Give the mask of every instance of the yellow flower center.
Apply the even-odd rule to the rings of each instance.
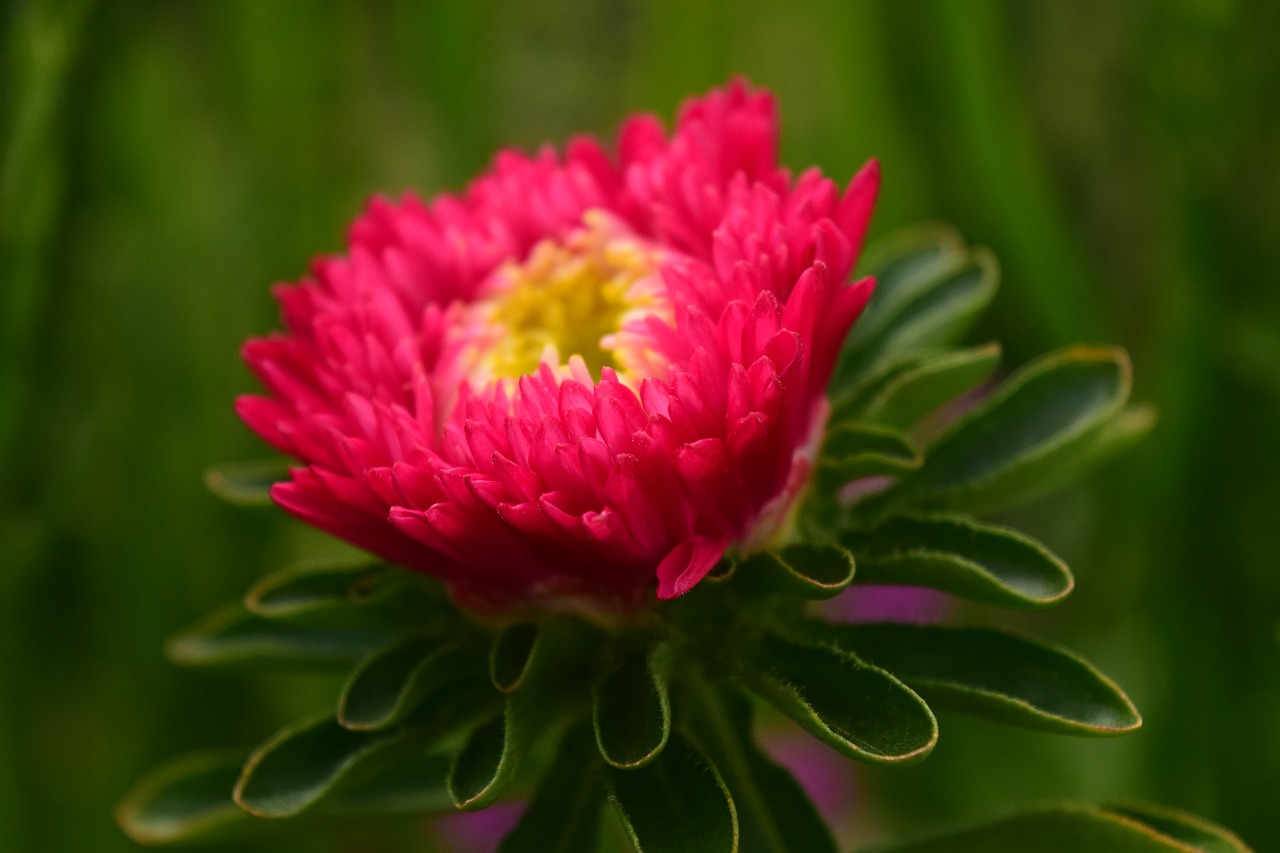
[[[563,243],[546,240],[534,247],[524,264],[509,263],[499,268],[490,280],[485,297],[476,304],[483,324],[489,327],[489,341],[480,358],[477,371],[483,378],[514,378],[535,372],[544,360],[559,368],[572,356],[580,356],[595,379],[603,367],[612,367],[621,374],[643,372],[649,354],[642,318],[652,312],[669,319],[669,304],[657,272],[661,259],[658,250],[625,231],[625,226],[604,212],[592,210],[584,214],[584,227],[574,232]]]

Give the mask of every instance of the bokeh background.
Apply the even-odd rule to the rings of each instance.
[[[1280,650],[1280,5],[1268,0],[967,0],[889,3],[654,0],[388,3],[11,0],[0,7],[0,560],[0,848],[17,851],[121,851],[135,849],[111,822],[111,807],[139,774],[167,756],[205,745],[258,742],[295,713],[321,707],[332,684],[183,672],[162,658],[162,638],[295,555],[329,547],[276,512],[223,506],[200,485],[206,464],[264,456],[264,449],[234,418],[231,399],[254,386],[236,353],[242,340],[276,325],[269,284],[301,275],[311,255],[341,249],[343,229],[371,192],[459,188],[502,145],[529,146],[584,130],[607,136],[625,113],[641,107],[670,118],[680,100],[742,72],[780,97],[786,162],[844,178],[874,154],[886,176],[875,234],[923,219],[947,219],[1003,261],[1003,291],[976,339],[1002,339],[1010,366],[1074,339],[1121,343],[1136,361],[1136,397],[1159,405],[1161,424],[1139,451],[1015,518],[1069,560],[1079,591],[1057,610],[1028,619],[982,614],[1080,648],[1130,691],[1147,718],[1141,733],[1111,742],[1022,734],[948,714],[936,755],[914,770],[869,770],[858,777],[856,832],[864,837],[973,819],[1034,799],[1142,797],[1190,809],[1230,825],[1260,851],[1280,849]],[[419,826],[271,846],[310,851],[413,849]]]

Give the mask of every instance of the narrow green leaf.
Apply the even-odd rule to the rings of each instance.
[[[862,416],[867,420],[905,430],[945,403],[972,389],[989,378],[1000,362],[1000,346],[994,342],[980,347],[936,356],[901,372],[883,386],[867,404]]]
[[[497,685],[509,688],[503,713],[471,733],[451,766],[448,785],[457,807],[470,810],[481,809],[495,801],[513,781],[524,756],[543,733],[551,732],[581,710],[602,644],[599,630],[577,619],[562,616],[540,625],[536,633],[509,635],[504,642],[501,636],[490,660],[490,679]]]
[[[360,662],[348,679],[339,697],[337,719],[346,728],[362,730],[382,729],[400,722],[428,695],[451,683],[477,673],[482,664],[478,656],[461,644],[443,642],[437,636],[415,636],[395,641],[372,652]]]
[[[990,398],[978,405],[928,448],[924,465],[872,500],[879,513],[907,503],[940,508],[991,509],[1029,497],[1060,481],[1061,474],[1086,456],[1104,426],[1122,410],[1129,393],[1130,369],[1126,354],[1115,348],[1077,346],[1042,357],[1017,372]]]
[[[1194,815],[1164,806],[1146,803],[1127,802],[1119,804],[1109,804],[1102,807],[1104,811],[1140,822],[1165,835],[1174,838],[1203,853],[1251,853],[1250,848],[1232,832]]]
[[[797,543],[780,549],[757,552],[742,562],[737,571],[740,580],[758,588],[813,600],[824,600],[837,595],[852,582],[855,570],[854,558],[849,551],[838,545],[822,543]]]
[[[267,575],[257,582],[245,596],[245,606],[251,612],[267,618],[286,618],[313,611],[349,605],[353,602],[353,593],[361,587],[374,584],[382,574],[397,570],[371,560],[353,561],[327,561],[298,564]]]
[[[922,586],[932,587],[984,603],[1013,608],[1032,609],[1053,606],[1072,591],[1074,582],[1067,566],[1039,543],[1011,529],[977,522],[961,515],[897,516],[868,531],[847,532],[842,541],[858,560],[858,583]]]
[[[877,288],[867,309],[850,335],[836,369],[834,386],[837,391],[849,386],[861,374],[871,369],[877,361],[904,352],[953,343],[963,335],[994,297],[998,285],[999,269],[994,257],[984,249],[965,250],[954,243],[949,244],[929,239],[888,262],[876,275]]]
[[[518,750],[514,749],[509,733],[508,712],[511,704],[508,700],[503,711],[472,731],[451,765],[447,780],[448,789],[456,807],[462,809],[481,809],[492,803],[514,776]]]
[[[1149,404],[1141,403],[1124,408],[1116,417],[1104,425],[1094,445],[1093,450],[1100,460],[1125,451],[1143,439],[1154,427],[1158,420],[1158,412],[1155,406]]]
[[[322,804],[319,811],[323,814],[346,818],[356,818],[433,815],[453,812],[453,805],[445,783],[449,760],[444,755],[423,755],[402,764],[398,764],[379,774],[367,782],[356,785],[349,790],[339,791],[333,799]]]
[[[1204,853],[1202,849],[1165,834],[1145,823],[1091,806],[1064,804],[1043,807],[951,833],[908,843],[873,848],[878,853],[1025,853],[1030,850],[1040,853]]]
[[[523,760],[539,736],[552,727],[557,715],[564,713],[570,703],[541,691],[508,693],[502,711],[471,732],[451,764],[447,781],[448,789],[456,807],[465,810],[480,810],[490,805],[503,795],[515,778]]]
[[[584,725],[572,730],[561,744],[553,764],[540,783],[528,808],[513,831],[504,838],[497,853],[594,853],[598,850],[605,793],[600,773],[600,762],[591,730]]]
[[[906,437],[896,430],[877,424],[852,422],[833,425],[826,436],[819,459],[816,475],[821,478],[819,488],[836,488],[855,479],[870,476],[901,474],[918,468],[923,459]]]
[[[241,750],[216,750],[180,757],[161,766],[141,780],[116,809],[116,820],[129,837],[141,844],[159,846],[221,841],[269,834],[280,830],[280,822],[256,819],[235,803],[232,793],[248,755]],[[399,766],[320,805],[314,815],[329,818],[357,818],[431,815],[454,809],[443,782],[448,763],[442,756],[425,756]]]
[[[287,726],[251,756],[234,788],[234,800],[247,812],[263,818],[288,818],[308,810],[333,793],[338,784],[349,779],[354,771],[363,766],[367,768],[379,758],[402,750],[408,734],[404,728],[375,733],[355,732],[345,728],[331,717],[327,716]]]
[[[883,335],[886,329],[912,302],[926,294],[941,279],[964,263],[969,250],[955,228],[939,223],[927,223],[900,230],[868,246],[862,264],[864,272],[876,279],[876,287],[872,298],[850,335],[841,361],[865,351],[869,342]]]
[[[937,724],[930,710],[918,695],[884,670],[863,663],[851,653],[829,646],[806,645],[775,637],[769,637],[739,661],[749,687],[818,738],[850,758],[885,764],[909,763],[927,756],[937,742]]]
[[[509,692],[517,688],[522,682],[533,658],[534,649],[540,635],[540,626],[534,623],[516,623],[504,629],[495,640],[490,657],[490,671],[492,683],[500,691]]]
[[[362,557],[357,559],[314,561],[297,564],[267,575],[252,587],[245,597],[245,607],[261,617],[321,627],[356,627],[401,624],[409,631],[423,624],[444,625],[457,623],[460,619],[438,583],[397,566],[382,564]]]
[[[962,337],[991,302],[998,288],[999,266],[994,256],[984,248],[974,248],[964,262],[934,282],[931,287],[906,304],[893,316],[886,320],[884,327],[869,344],[869,348],[878,355],[892,351],[950,344]]]
[[[903,374],[930,359],[948,354],[952,350],[944,349],[924,349],[889,354],[870,365],[855,376],[849,376],[843,385],[837,385],[834,381],[827,389],[832,403],[831,422],[862,421],[867,404],[892,382]]]
[[[873,664],[887,669],[921,694],[934,707],[947,707],[1021,726],[1075,735],[1115,735],[1135,731],[1142,721],[1134,705],[1114,683],[1085,660],[1061,648],[993,630],[884,623],[824,627],[819,634]]]
[[[834,838],[807,794],[790,772],[767,757],[755,744],[751,724],[751,703],[737,691],[727,686],[719,689],[700,680],[690,685],[689,698],[696,702],[698,732],[710,756],[722,773],[739,812],[740,828],[740,848],[743,853],[837,853]]]
[[[269,505],[271,501],[269,491],[272,485],[289,479],[290,459],[277,457],[269,459],[240,463],[230,463],[209,467],[204,474],[204,483],[212,493],[230,503],[249,506]]]
[[[259,817],[285,818],[306,812],[348,787],[371,778],[387,768],[417,756],[492,707],[492,690],[486,685],[450,691],[429,700],[402,725],[373,732],[355,731],[344,727],[332,717],[314,718],[286,727],[253,753],[234,788],[234,800],[245,810]]]
[[[859,479],[899,475],[918,468],[924,458],[899,431],[879,424],[856,422],[832,422],[829,426],[799,517],[808,537],[826,539],[831,532],[844,526],[842,519],[850,510],[840,501],[843,487]]]
[[[593,727],[601,755],[610,764],[621,769],[633,769],[641,767],[655,759],[666,745],[671,727],[671,712],[667,686],[667,663],[671,647],[660,643],[627,656],[598,682],[593,691]]]
[[[344,668],[351,665],[393,637],[395,627],[374,625],[358,628],[324,628],[300,626],[263,618],[247,612],[239,603],[230,603],[169,638],[165,645],[166,654],[177,664],[197,666],[230,666],[262,668]]]
[[[117,808],[114,818],[127,835],[137,843],[154,846],[199,841],[223,840],[246,833],[253,819],[234,803],[231,794],[245,758],[244,751],[217,750],[188,755],[169,761],[143,778]]]
[[[1102,423],[1090,441],[1073,454],[1069,464],[1061,464],[1051,467],[1034,486],[1026,488],[1016,495],[1017,499],[1051,493],[1077,480],[1099,465],[1121,455],[1136,445],[1151,432],[1158,420],[1158,412],[1155,406],[1141,403],[1127,406]]]
[[[664,752],[653,762],[637,770],[613,770],[608,773],[611,800],[618,810],[627,833],[639,853],[734,853],[738,850],[739,828],[735,805],[717,769],[683,737],[674,734]]]
[[[577,618],[559,617],[539,624],[519,623],[506,628],[496,637],[490,653],[490,677],[495,687],[504,692],[519,692],[538,689],[565,690],[584,681],[583,692],[594,673],[599,652],[606,644],[599,629]]]

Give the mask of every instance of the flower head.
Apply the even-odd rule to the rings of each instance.
[[[623,123],[615,150],[584,137],[531,156],[506,150],[462,194],[373,200],[350,230],[347,254],[315,261],[308,279],[276,289],[287,332],[248,342],[243,355],[268,392],[238,400],[239,415],[264,439],[303,462],[271,495],[288,512],[389,560],[440,578],[460,603],[472,609],[624,609],[683,594],[700,581],[730,545],[749,551],[785,534],[788,516],[806,483],[828,411],[824,394],[842,339],[870,296],[871,281],[847,283],[867,226],[879,178],[872,162],[843,190],[813,169],[795,177],[777,165],[777,119],[772,96],[736,82],[685,104],[669,138],[655,117],[638,115]]]

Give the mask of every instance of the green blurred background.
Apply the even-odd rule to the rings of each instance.
[[[296,554],[327,546],[277,513],[224,507],[201,487],[206,464],[261,456],[265,450],[232,415],[232,396],[254,387],[236,352],[242,340],[276,325],[269,284],[299,276],[312,254],[341,249],[343,230],[370,192],[459,188],[502,144],[530,145],[584,130],[607,135],[626,112],[643,107],[670,118],[679,101],[741,72],[778,93],[784,121],[784,160],[844,179],[873,154],[885,170],[876,234],[925,218],[948,219],[1003,260],[1004,287],[980,335],[1005,342],[1008,366],[1073,339],[1120,342],[1134,353],[1138,398],[1158,404],[1162,423],[1142,448],[1082,485],[1018,514],[1017,521],[1057,549],[1077,571],[1078,592],[1056,612],[1008,621],[1082,649],[1129,690],[1147,717],[1142,732],[1118,741],[1077,741],[944,716],[941,746],[922,767],[863,773],[856,833],[868,838],[983,816],[1031,799],[1143,797],[1191,809],[1231,826],[1261,851],[1280,850],[1280,664],[1276,635],[1280,589],[1280,5],[1268,0],[826,3],[660,0],[336,4],[275,0],[98,3],[10,0],[2,7],[0,233],[0,848],[17,851],[134,850],[110,820],[111,807],[140,773],[167,756],[201,746],[259,741],[296,712],[321,707],[331,685],[180,671],[162,658],[162,638]],[[272,850],[412,850],[413,828],[399,835],[340,834]]]

